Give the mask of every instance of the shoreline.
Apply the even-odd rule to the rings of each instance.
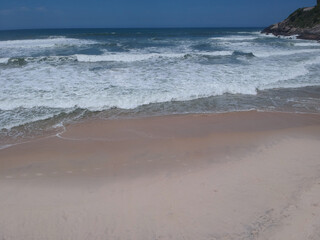
[[[0,217],[0,238],[11,239],[159,239],[289,239],[317,239],[320,235],[320,173],[320,118],[320,114],[278,113],[250,111],[214,114],[189,114],[129,119],[103,120],[91,120],[66,126],[66,131],[55,137],[49,137],[0,150],[0,208],[2,213]]]
[[[253,109],[251,110],[225,111],[219,112],[207,112],[199,113],[195,112],[185,113],[169,113],[157,115],[139,115],[135,116],[131,114],[125,116],[105,118],[106,117],[100,117],[98,113],[97,116],[86,117],[80,120],[57,124],[60,126],[38,131],[37,129],[35,133],[30,133],[26,136],[15,137],[11,137],[5,136],[0,138],[0,151],[4,149],[10,148],[18,145],[36,142],[49,138],[56,138],[54,137],[63,138],[59,136],[64,134],[69,127],[80,125],[85,125],[89,123],[100,122],[110,122],[119,121],[142,120],[150,120],[158,118],[158,119],[176,117],[181,117],[204,116],[223,116],[235,114],[248,114],[252,113],[263,114],[270,114],[297,115],[301,115],[320,116],[320,113],[316,112],[301,112],[281,111],[277,111],[259,110]],[[40,121],[47,121],[47,119],[43,119],[45,120]],[[8,132],[12,131],[9,128]],[[20,127],[21,126],[17,126],[13,128]]]

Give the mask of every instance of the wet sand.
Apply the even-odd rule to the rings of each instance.
[[[67,126],[65,133],[0,150],[0,239],[42,240],[47,239],[138,239],[198,239],[262,239],[285,240],[320,239],[320,115],[279,113],[265,113],[252,111],[239,113],[183,115],[121,120],[95,120]]]

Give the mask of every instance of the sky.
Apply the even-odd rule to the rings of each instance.
[[[0,30],[11,29],[57,28],[118,28],[153,27],[265,27],[282,20],[295,10],[300,7],[312,6],[316,4],[316,0],[152,0],[40,0],[0,0]]]

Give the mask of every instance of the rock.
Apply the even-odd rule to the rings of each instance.
[[[320,40],[320,5],[318,0],[318,5],[314,7],[302,8],[298,9],[282,22],[274,24],[264,29],[261,33],[272,34],[278,36],[290,36],[297,35],[299,39]]]

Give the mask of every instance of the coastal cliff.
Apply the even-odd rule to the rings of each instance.
[[[283,21],[279,23],[274,24],[264,29],[261,33],[272,34],[278,36],[288,36],[297,35],[297,38],[303,39],[316,40],[320,40],[320,0],[317,0],[317,6],[304,8],[300,8],[291,14],[288,18]]]

